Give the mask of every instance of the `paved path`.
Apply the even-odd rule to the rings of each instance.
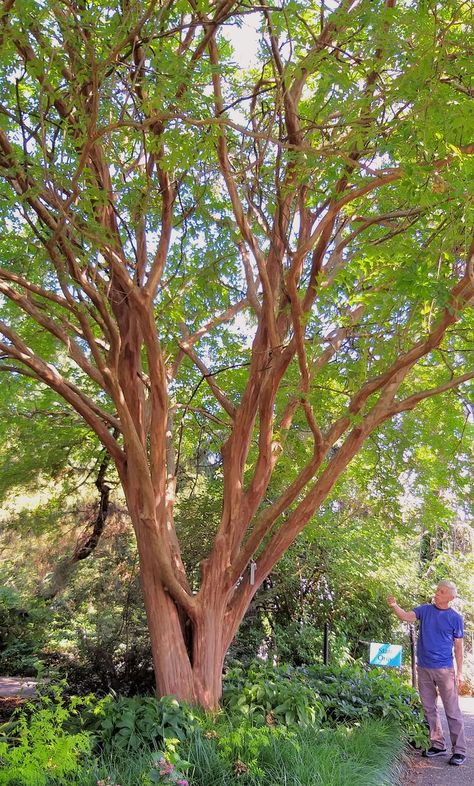
[[[37,683],[33,679],[17,677],[4,677],[0,676],[0,698],[6,698],[17,697],[24,698],[33,696],[36,692],[36,687]]]
[[[474,697],[461,697],[460,702],[464,718],[467,743],[467,759],[465,764],[459,767],[449,766],[448,761],[451,754],[450,750],[449,735],[443,710],[440,711],[447,742],[448,754],[431,759],[424,758],[417,754],[411,755],[412,765],[406,781],[405,786],[474,786]]]

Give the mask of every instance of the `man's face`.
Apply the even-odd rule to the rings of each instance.
[[[435,604],[440,607],[447,607],[454,598],[455,597],[453,591],[448,587],[444,585],[438,585],[434,596]]]

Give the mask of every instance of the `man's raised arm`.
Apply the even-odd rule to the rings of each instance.
[[[405,611],[397,604],[396,600],[393,596],[389,596],[387,599],[388,604],[400,620],[405,622],[412,623],[416,621],[416,615],[414,611]]]

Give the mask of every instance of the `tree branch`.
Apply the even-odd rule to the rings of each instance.
[[[198,356],[187,343],[187,340],[183,340],[179,342],[179,346],[184,353],[189,357],[199,370],[212,391],[216,399],[231,418],[235,418],[236,411],[235,407],[218,386],[212,374]]]
[[[50,387],[62,396],[84,419],[97,435],[119,467],[125,458],[121,449],[104,424],[108,423],[119,431],[121,430],[119,421],[104,410],[99,407],[72,383],[65,380],[62,376],[51,364],[47,364],[33,353],[24,343],[4,322],[0,320],[0,332],[10,341],[11,345],[0,342],[0,351],[27,366],[34,374],[37,379]]]

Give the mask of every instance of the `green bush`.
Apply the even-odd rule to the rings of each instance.
[[[351,726],[368,718],[386,719],[397,723],[409,739],[423,747],[427,742],[425,721],[418,694],[395,673],[376,669],[367,670],[354,666],[339,667],[309,666],[296,668],[291,666],[273,667],[260,663],[255,663],[245,672],[237,667],[227,673],[224,684],[224,706],[233,712],[239,712],[246,716],[284,724],[288,726],[314,724],[334,725],[341,724]]]
[[[119,532],[115,537],[102,540],[94,555],[76,565],[66,587],[51,603],[52,623],[48,631],[47,666],[66,678],[71,689],[78,694],[96,693],[104,695],[110,692],[128,696],[152,693],[155,685],[150,642],[140,585],[135,567],[136,549],[130,535]]]
[[[25,601],[18,592],[7,586],[0,586],[0,673],[18,676],[30,676],[35,675],[40,664],[40,656],[45,637],[44,630],[47,611],[41,602],[31,600]]]
[[[272,668],[259,663],[255,663],[245,670],[237,667],[228,672],[225,680],[224,705],[231,712],[236,712],[253,718],[255,722],[277,722],[288,726],[297,725],[320,724],[324,715],[324,709],[317,693],[302,679],[293,680],[293,676],[297,673],[292,667]]]
[[[61,783],[68,783],[70,778],[77,770],[82,759],[90,754],[91,746],[90,733],[83,731],[71,732],[71,726],[78,726],[78,706],[82,706],[83,699],[73,699],[66,704],[58,689],[53,696],[42,696],[37,704],[27,703],[26,709],[20,712],[13,724],[9,724],[9,740],[0,742],[0,786],[45,786],[53,781]]]
[[[323,644],[324,636],[323,629],[318,629],[314,624],[302,624],[298,621],[291,621],[285,625],[274,625],[273,636],[276,643],[275,648],[279,663],[290,664],[294,666],[299,666],[310,663],[323,663]],[[330,631],[330,644],[331,660],[341,665],[353,660],[350,653],[349,639],[342,633],[335,633]]]
[[[299,670],[302,677],[307,680],[318,693],[325,708],[326,722],[334,725],[343,723],[350,725],[360,721],[367,717],[385,719],[395,722],[400,726],[407,738],[423,747],[427,744],[426,726],[421,703],[417,692],[410,686],[396,672],[377,668],[365,669],[358,667],[338,667],[310,666]]]
[[[105,751],[113,748],[130,752],[139,750],[145,745],[161,744],[163,741],[172,740],[183,742],[195,727],[196,719],[190,708],[171,697],[163,697],[159,700],[152,697],[124,697],[116,698],[108,696],[99,701],[86,720],[86,727],[92,731],[101,749]]]

